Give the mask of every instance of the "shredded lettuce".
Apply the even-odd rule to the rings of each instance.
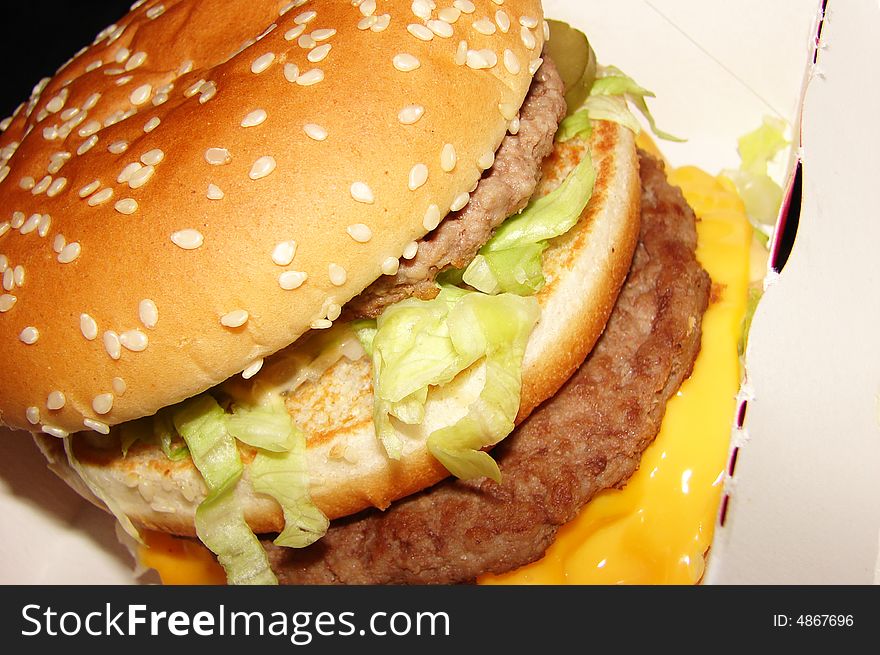
[[[63,440],[64,448],[69,464],[92,493],[106,505],[108,509],[116,518],[119,524],[127,534],[140,544],[144,543],[137,529],[110,493],[106,493],[98,481],[90,476],[88,470],[83,467],[74,455],[72,444],[72,437],[65,437]]]
[[[738,139],[738,149],[742,163],[738,170],[726,170],[721,173],[733,182],[746,207],[746,211],[754,227],[768,241],[778,217],[778,213],[783,199],[783,190],[768,174],[768,166],[773,159],[790,145],[784,135],[786,127],[785,121],[765,116],[762,126]]]
[[[173,414],[174,426],[189,448],[193,461],[204,479],[209,491],[207,498],[197,507],[195,521],[197,534],[203,543],[216,554],[231,584],[278,584],[269,566],[267,555],[245,520],[243,510],[234,492],[243,470],[236,442],[227,429],[225,412],[209,394],[201,394],[180,405]]]
[[[465,271],[463,277],[464,282],[483,293],[494,294],[507,292],[522,295],[532,295],[544,287],[545,281],[542,269],[542,255],[550,240],[565,233],[575,225],[591,197],[596,176],[591,157],[587,153],[560,186],[544,197],[531,201],[520,214],[510,217],[498,228],[493,236],[480,250],[478,255]]]
[[[361,319],[353,322],[351,325],[362,347],[370,358],[373,354],[373,342],[376,332],[376,321],[372,319]]]
[[[586,110],[581,110],[567,116],[560,124],[555,137],[558,142],[563,143],[568,141],[575,137],[579,137],[585,140],[589,139],[592,132],[592,125],[590,117]]]
[[[226,416],[227,428],[230,434],[240,441],[254,447],[274,452],[286,452],[291,450],[299,440],[304,440],[302,433],[292,422],[280,396],[273,396],[276,402],[258,406],[233,406],[232,414]]]

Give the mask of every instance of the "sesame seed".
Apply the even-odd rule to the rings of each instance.
[[[470,14],[475,11],[475,7],[474,3],[469,0],[455,0],[452,5],[463,13]]]
[[[24,224],[25,220],[25,214],[20,211],[15,211],[13,214],[12,219],[10,224],[13,229],[19,229]]]
[[[470,199],[470,194],[466,192],[460,194],[454,199],[450,208],[451,211],[457,211],[465,207],[468,203]]]
[[[0,224],[0,236],[2,236],[11,229],[11,226],[9,221],[5,221],[1,223]]]
[[[316,18],[317,14],[315,11],[310,10],[300,14],[294,18],[294,23],[298,25],[304,25]]]
[[[20,332],[19,337],[22,343],[28,345],[32,345],[38,341],[40,334],[37,328],[30,326],[25,328]]]
[[[80,145],[77,150],[77,155],[82,155],[89,151],[97,143],[99,139],[98,135],[93,134]]]
[[[297,247],[297,241],[289,240],[278,243],[274,248],[271,257],[274,263],[279,266],[288,266],[293,261]]]
[[[66,245],[59,254],[57,259],[60,263],[65,264],[70,263],[77,259],[81,253],[81,245],[77,242],[73,242]]]
[[[428,208],[423,219],[423,225],[426,230],[431,231],[435,229],[439,224],[442,218],[439,207],[435,204],[431,204]]]
[[[53,197],[59,194],[65,187],[67,183],[67,178],[61,177],[54,180],[49,186],[46,192],[48,197]]]
[[[152,94],[152,85],[148,84],[143,84],[134,90],[129,97],[131,104],[138,106],[147,102]]]
[[[320,319],[313,321],[309,326],[313,329],[328,329],[332,326],[332,322],[328,319]]]
[[[49,231],[51,224],[51,216],[47,214],[43,214],[39,222],[38,233],[39,237],[46,237]]]
[[[442,9],[438,13],[438,18],[448,23],[453,24],[458,20],[461,14],[461,10],[456,7],[447,7]]]
[[[54,426],[48,425],[43,425],[41,430],[45,433],[58,438],[65,438],[69,436],[68,432],[60,428]]]
[[[147,121],[143,128],[144,133],[149,133],[158,127],[161,121],[160,117],[153,117]]]
[[[82,109],[85,111],[89,111],[96,106],[101,97],[101,93],[95,92],[88,97],[84,103]]]
[[[414,258],[418,252],[418,242],[412,240],[404,249],[402,255],[403,259],[410,260]]]
[[[3,288],[7,291],[12,291],[15,285],[14,278],[14,272],[12,268],[8,268],[4,271],[2,280]]]
[[[17,300],[16,296],[9,294],[0,295],[0,313],[4,313],[10,311],[15,304]]]
[[[508,33],[511,25],[510,19],[507,13],[503,10],[498,10],[495,14],[495,20],[498,26],[502,33]]]
[[[320,46],[316,47],[308,53],[307,58],[311,63],[317,63],[325,59],[329,53],[331,48],[331,44],[327,43]]]
[[[191,60],[184,60],[181,65],[177,72],[179,77],[187,74],[193,70],[194,66],[194,62]]]
[[[375,199],[373,192],[367,184],[363,182],[354,182],[350,188],[350,193],[353,199],[359,202],[367,204],[372,204]]]
[[[87,340],[92,341],[97,338],[98,328],[96,321],[89,315],[84,313],[80,315],[80,329],[83,335]]]
[[[488,18],[484,17],[472,23],[473,29],[483,35],[490,36],[496,32],[496,25]]]
[[[311,33],[312,38],[316,41],[323,41],[328,39],[335,35],[338,32],[334,29],[330,28],[331,29],[320,29],[316,30]]]
[[[147,328],[151,329],[155,328],[158,322],[158,309],[156,303],[149,299],[144,299],[140,301],[138,310],[140,322]]]
[[[142,352],[148,347],[148,336],[136,328],[132,330],[129,330],[119,335],[120,344],[128,350],[135,352]]]
[[[30,176],[22,177],[19,183],[19,187],[24,190],[29,190],[33,189],[36,183],[34,179]]]
[[[130,52],[128,48],[122,46],[116,53],[114,57],[114,61],[119,64],[123,63],[129,58]]]
[[[222,200],[225,196],[224,192],[216,184],[210,183],[207,189],[207,198],[211,200]]]
[[[27,408],[26,413],[27,420],[33,425],[37,425],[40,421],[40,413],[39,408],[32,406]]]
[[[33,214],[27,219],[20,229],[20,234],[24,235],[28,234],[32,232],[36,229],[39,224],[40,218],[40,214]]]
[[[324,141],[328,135],[326,129],[319,125],[312,123],[303,125],[303,129],[305,134],[315,141]]]
[[[382,262],[381,266],[381,270],[382,274],[387,275],[394,275],[398,272],[399,268],[399,260],[394,257],[388,257]]]
[[[328,267],[328,275],[332,284],[336,286],[342,286],[347,281],[347,272],[343,267],[335,263],[331,263]]]
[[[529,65],[529,71],[531,75],[534,75],[543,63],[543,59],[539,57],[531,61]]]
[[[204,104],[214,97],[217,93],[217,89],[216,85],[213,81],[209,81],[202,85],[199,90],[200,94],[199,100],[200,104]]]
[[[159,4],[153,6],[146,11],[146,17],[151,20],[154,20],[160,16],[165,12],[165,8],[163,4]]]
[[[425,112],[425,108],[420,105],[409,105],[401,109],[398,115],[398,119],[401,124],[410,125],[418,122]]]
[[[491,50],[485,48],[480,50],[468,50],[466,56],[466,63],[468,67],[477,70],[493,68],[497,63],[497,55]]]
[[[125,70],[130,71],[135,69],[139,67],[145,62],[147,58],[147,54],[142,51],[137,52],[129,58],[125,65]]]
[[[194,83],[184,92],[184,96],[188,98],[191,97],[197,93],[205,82],[205,79],[200,79]]]
[[[91,72],[99,68],[104,64],[101,60],[96,60],[87,65],[85,69],[86,72]]]
[[[545,20],[543,21],[542,22],[542,29],[545,42],[550,40],[550,30],[549,23]]]
[[[109,413],[112,409],[114,397],[111,393],[103,393],[105,394],[100,394],[94,397],[92,401],[92,408],[97,414],[102,415]]]
[[[420,24],[409,24],[407,27],[407,31],[415,37],[423,41],[432,41],[434,34],[427,26]]]
[[[324,79],[324,72],[320,69],[311,69],[295,78],[296,84],[303,86],[309,86],[318,83]]]
[[[66,402],[66,398],[63,392],[56,390],[48,394],[46,405],[48,409],[54,411],[63,408]]]
[[[296,65],[291,63],[284,64],[283,72],[284,76],[287,81],[292,83],[296,82],[299,74],[299,70]]]
[[[249,314],[246,310],[238,309],[229,312],[220,317],[220,323],[225,327],[234,328],[238,328],[244,325],[249,320]]]
[[[206,149],[205,154],[205,160],[212,165],[224,165],[230,163],[232,159],[231,155],[227,149],[216,147]]]
[[[94,431],[105,435],[109,434],[110,430],[109,426],[107,424],[97,420],[89,418],[85,418],[83,422],[84,426]]]
[[[274,61],[276,57],[275,53],[270,52],[262,55],[253,61],[251,67],[251,72],[255,74],[263,73]]]
[[[433,9],[430,3],[426,0],[413,0],[411,7],[412,13],[423,20],[430,20]]]
[[[204,242],[204,238],[201,233],[194,229],[184,229],[174,232],[170,237],[172,242],[179,247],[185,250],[192,250],[200,248]]]
[[[279,276],[278,281],[280,287],[285,290],[293,290],[299,288],[307,280],[307,275],[305,272],[295,271],[286,271]]]
[[[533,29],[538,26],[538,21],[536,18],[524,15],[520,17],[519,22],[521,26],[531,29]]]
[[[310,49],[315,47],[316,43],[314,39],[309,35],[301,35],[297,41],[297,43],[301,48],[306,49]]]
[[[359,20],[357,27],[361,30],[366,30],[371,29],[372,26],[375,25],[378,20],[377,16],[367,16]]]
[[[429,29],[436,35],[442,38],[450,38],[453,34],[453,27],[448,23],[441,20],[428,20],[426,24]]]
[[[108,147],[108,151],[114,154],[122,154],[127,150],[129,145],[127,141],[122,140],[118,140],[111,143]]]
[[[105,349],[109,356],[114,360],[119,360],[121,356],[121,344],[119,336],[115,331],[110,330],[104,332],[102,339]]]
[[[487,170],[493,166],[495,157],[495,153],[490,151],[483,154],[477,161],[478,166],[483,170]]]
[[[154,173],[155,169],[151,164],[146,166],[143,166],[134,171],[130,176],[128,180],[128,184],[131,189],[136,189],[144,186]]]
[[[394,56],[392,61],[395,68],[402,72],[410,72],[420,67],[420,60],[413,55],[405,53],[401,53]]]
[[[275,159],[270,156],[264,156],[257,159],[254,163],[249,173],[250,179],[255,180],[264,178],[271,174],[275,169],[277,164]]]
[[[520,72],[521,68],[519,60],[515,53],[509,49],[505,49],[503,56],[504,65],[507,71],[512,75],[516,75]]]
[[[127,389],[127,384],[123,378],[119,377],[114,377],[111,382],[113,389],[114,393],[118,396],[123,396]]]
[[[349,225],[346,229],[346,231],[353,240],[360,243],[366,243],[370,241],[372,237],[372,230],[365,224],[360,223]]]
[[[0,274],[6,271],[8,267],[9,262],[8,261],[8,257],[4,254],[0,254]],[[4,224],[8,226],[8,222]]]
[[[121,184],[129,182],[129,181],[133,175],[143,168],[143,165],[139,162],[131,162],[124,167],[117,178],[117,182]]]
[[[463,40],[459,42],[454,59],[454,61],[457,65],[462,66],[466,64],[467,60],[468,49],[468,45],[466,41]]]
[[[530,50],[534,49],[538,43],[535,38],[526,26],[522,26],[520,31],[521,39],[524,45]]]
[[[100,187],[100,183],[98,180],[94,180],[94,181],[85,186],[80,189],[78,193],[80,198],[84,198],[90,195],[96,191]]]
[[[290,41],[296,40],[303,33],[306,28],[306,25],[297,25],[296,27],[292,28],[286,32],[284,36],[285,40]]]
[[[263,123],[267,118],[267,112],[262,109],[256,109],[247,114],[241,122],[242,127],[254,127]]]
[[[160,162],[164,160],[164,152],[160,149],[153,149],[148,151],[141,156],[140,160],[144,165],[152,167],[159,164]]]
[[[370,30],[375,33],[381,32],[385,30],[389,26],[390,22],[390,14],[383,14],[377,18],[375,22],[370,26]]]
[[[10,172],[11,168],[7,165],[5,164],[1,166],[0,167],[0,182],[3,182],[6,178]]]
[[[429,172],[427,166],[421,162],[412,167],[409,174],[408,185],[409,190],[414,191],[424,185],[427,181]]]
[[[442,148],[440,156],[440,162],[442,170],[446,172],[450,172],[455,168],[457,161],[457,157],[455,149],[453,145],[447,142]]]
[[[46,174],[34,187],[30,192],[34,195],[38,195],[47,191],[52,182],[52,176]]]
[[[263,365],[264,361],[262,357],[251,364],[242,371],[242,378],[246,380],[250,379],[256,375],[261,369]]]
[[[21,265],[17,265],[13,270],[13,281],[16,286],[21,287],[24,285],[25,277],[25,268]]]
[[[53,249],[56,253],[60,253],[66,244],[66,240],[63,234],[57,234],[53,240]]]
[[[499,111],[505,119],[509,121],[513,119],[518,113],[518,109],[515,105],[508,103],[500,103],[498,106]]]
[[[135,213],[139,207],[137,201],[132,198],[125,198],[116,202],[114,206],[115,210],[121,214],[128,215]]]
[[[376,0],[363,0],[359,5],[359,9],[363,16],[370,16],[374,14],[376,10]]]

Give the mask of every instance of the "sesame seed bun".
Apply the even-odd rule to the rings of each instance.
[[[349,2],[166,1],[142,3],[67,64],[1,127],[0,145],[0,371],[0,421],[11,427],[62,435],[88,429],[105,432],[109,426],[147,415],[212,387],[337,316],[341,306],[379,277],[412,241],[426,234],[424,217],[435,204],[442,215],[476,184],[482,172],[478,162],[497,148],[523,100],[543,44],[540,0],[478,2],[476,11],[444,24],[421,21],[409,0]],[[451,142],[457,163],[449,173],[440,166],[440,152]],[[428,179],[414,185],[412,171],[423,163]]]
[[[537,295],[543,317],[530,337],[524,361],[522,399],[517,422],[524,420],[537,405],[552,395],[582,362],[601,333],[627,273],[638,236],[640,184],[633,134],[617,124],[596,122],[590,144],[576,139],[556,146],[545,162],[539,194],[547,193],[563,179],[589,148],[598,174],[592,198],[573,230],[552,241],[542,260],[547,284]],[[371,366],[367,357],[352,361],[344,357],[318,380],[301,386],[286,400],[289,411],[308,436],[308,467],[313,501],[332,519],[348,515],[370,506],[385,508],[394,500],[428,487],[449,474],[428,454],[424,443],[439,417],[466,411],[469,387],[482,388],[479,368],[461,375],[453,390],[428,402],[425,423],[406,435],[404,453],[400,461],[389,461],[376,438],[372,421]],[[147,527],[192,536],[195,510],[207,491],[190,460],[171,462],[158,448],[137,443],[123,459],[117,445],[105,445],[93,438],[75,441],[77,460],[133,521]],[[274,532],[284,527],[281,511],[272,499],[252,491],[246,468],[244,477],[236,489],[251,527],[257,532]],[[88,497],[75,472],[69,467],[59,440],[39,434],[37,440],[55,471]],[[243,447],[243,461],[249,462],[254,453]]]

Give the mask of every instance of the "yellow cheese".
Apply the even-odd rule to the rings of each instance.
[[[500,576],[485,576],[481,584],[695,584],[702,576],[718,510],[740,375],[737,347],[746,306],[752,233],[741,201],[732,185],[692,167],[671,171],[669,181],[680,187],[698,217],[698,258],[713,280],[713,301],[703,319],[702,347],[692,375],[670,402],[658,437],[644,454],[639,469],[622,490],[606,490],[593,499],[572,522],[564,526],[542,560]]]

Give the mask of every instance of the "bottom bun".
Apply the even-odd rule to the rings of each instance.
[[[546,194],[558,185],[589,149],[597,172],[593,197],[572,230],[552,241],[544,256],[544,273],[548,284],[536,295],[543,314],[529,340],[523,363],[523,382],[518,424],[559,388],[580,365],[602,333],[628,271],[638,236],[640,185],[636,152],[632,132],[614,123],[596,123],[589,143],[576,139],[557,145],[545,162],[539,194]],[[476,365],[459,376],[448,393],[437,393],[427,402],[425,422],[401,437],[405,447],[400,461],[389,460],[374,432],[372,417],[371,365],[368,358],[341,358],[315,382],[307,382],[287,397],[287,407],[299,427],[307,434],[311,498],[330,519],[346,516],[372,506],[384,509],[393,501],[435,484],[449,474],[424,447],[429,433],[461,415],[482,386],[482,368]],[[157,447],[136,443],[123,458],[117,441],[84,434],[74,436],[74,454],[87,475],[138,525],[182,535],[194,535],[194,512],[206,495],[205,484],[189,458],[174,463]],[[254,452],[241,448],[246,471],[236,490],[249,525],[257,533],[276,532],[283,528],[283,514],[273,499],[252,490],[246,468]],[[86,497],[96,503],[68,463],[61,441],[45,435],[34,435],[54,471]]]

